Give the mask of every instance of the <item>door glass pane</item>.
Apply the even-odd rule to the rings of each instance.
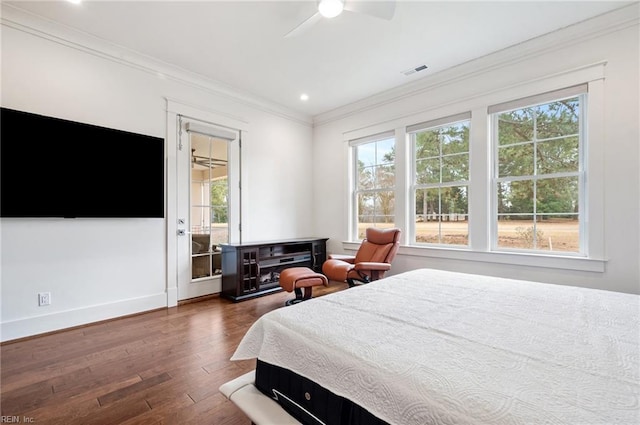
[[[221,274],[221,251],[220,244],[229,242],[228,217],[229,213],[228,156],[228,141],[217,138],[193,133],[191,137],[191,217],[192,259],[192,275],[193,279]]]
[[[211,276],[210,267],[210,260],[209,256],[193,256],[192,259],[192,279],[196,279]]]

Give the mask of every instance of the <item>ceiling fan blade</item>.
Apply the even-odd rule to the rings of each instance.
[[[352,0],[346,0],[344,4],[344,9],[350,11],[368,15],[387,20],[391,20],[394,17],[396,1],[374,1]]]
[[[317,12],[311,16],[285,35],[285,38],[288,38],[296,36],[304,32],[311,27],[321,19],[322,15],[318,12]]]

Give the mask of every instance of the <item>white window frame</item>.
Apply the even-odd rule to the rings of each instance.
[[[358,234],[359,224],[358,195],[362,193],[374,193],[381,190],[394,192],[394,204],[397,205],[395,199],[396,189],[398,185],[397,176],[393,187],[384,188],[384,189],[377,187],[365,190],[359,190],[358,185],[359,180],[358,167],[356,151],[358,147],[369,144],[385,140],[394,139],[394,147],[396,144],[395,135],[395,131],[387,131],[351,140],[348,142],[351,153],[351,168],[352,172],[351,183],[351,198],[350,202],[351,206],[351,214],[350,239],[353,241],[360,241],[361,239]],[[398,162],[397,153],[396,149],[396,157],[394,160],[394,170]],[[394,223],[396,222],[395,217],[397,211],[394,209]]]
[[[470,188],[471,172],[469,167],[471,163],[470,153],[471,135],[469,137],[469,147],[466,152],[468,159],[468,174],[466,180],[425,184],[420,184],[416,183],[417,165],[415,135],[420,132],[451,126],[460,123],[464,122],[468,123],[469,130],[471,131],[471,111],[437,119],[409,126],[405,129],[409,140],[410,159],[411,165],[410,187],[408,199],[409,203],[409,234],[408,239],[412,245],[421,246],[456,247],[469,248],[470,242],[465,245],[457,244],[435,243],[417,242],[416,215],[416,206],[415,199],[417,190],[465,186],[467,189],[467,197],[469,200],[470,194]],[[439,155],[442,166],[442,151]],[[468,205],[467,216],[470,215]],[[467,218],[467,226],[469,226],[469,222]],[[439,227],[441,222],[439,217]],[[442,173],[442,167],[440,171]]]
[[[466,96],[460,96],[429,108],[343,132],[343,140],[349,156],[352,151],[348,143],[371,134],[378,134],[391,128],[395,129],[396,147],[396,225],[403,230],[399,252],[400,256],[424,257],[427,262],[440,260],[471,261],[500,264],[516,267],[523,266],[591,272],[604,272],[607,261],[605,249],[604,226],[604,216],[605,90],[605,76],[606,60],[551,75],[495,88],[479,94],[473,93]],[[495,251],[491,249],[492,232],[491,228],[492,206],[492,151],[489,106],[555,91],[581,84],[588,84],[588,101],[584,106],[586,118],[584,123],[588,142],[585,146],[583,163],[586,170],[584,196],[584,224],[585,228],[584,251],[588,256],[571,256],[540,252],[515,252]],[[470,137],[469,234],[470,247],[448,246],[419,246],[411,242],[411,176],[410,143],[407,129],[416,124],[454,115],[462,111],[471,111]],[[353,171],[349,170],[350,190],[346,192],[350,218],[346,223],[349,228],[345,230],[350,239],[343,242],[343,249],[356,252],[361,242],[354,239],[353,200]],[[347,168],[353,168],[353,159],[349,158]]]
[[[492,176],[490,185],[491,191],[491,250],[497,252],[524,252],[544,254],[548,252],[542,250],[510,248],[498,246],[498,200],[496,188],[498,183],[505,181],[531,181],[535,184],[539,179],[535,167],[535,151],[534,155],[534,169],[532,175],[528,175],[504,177],[499,177],[499,162],[498,117],[500,113],[516,110],[576,97],[580,98],[579,135],[578,133],[579,143],[578,149],[579,159],[578,170],[574,172],[568,172],[548,174],[544,178],[578,177],[578,219],[579,245],[578,252],[550,251],[551,255],[558,256],[569,256],[588,257],[588,230],[585,225],[586,217],[586,196],[587,190],[585,182],[586,175],[585,156],[587,141],[586,123],[588,119],[588,84],[582,84],[571,87],[490,106],[487,111],[491,123],[490,128],[492,151]],[[536,211],[536,202],[534,202],[532,216],[545,215]],[[538,142],[535,136],[533,142],[534,150]]]

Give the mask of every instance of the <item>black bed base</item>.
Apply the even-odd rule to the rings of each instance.
[[[388,423],[372,415],[369,411],[345,398],[337,395],[308,379],[298,375],[290,370],[261,361],[257,359],[255,385],[260,391],[278,402],[280,406],[304,425],[389,425]]]

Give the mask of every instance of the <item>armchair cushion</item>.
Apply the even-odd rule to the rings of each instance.
[[[327,259],[336,259],[347,262],[353,264],[355,261],[355,257],[354,255],[342,254],[330,254]]]
[[[362,262],[355,264],[353,267],[354,270],[370,270],[387,271],[391,269],[391,264],[387,263],[371,262]]]
[[[391,270],[391,263],[399,247],[399,241],[400,229],[395,228],[389,229],[367,228],[366,237],[362,242],[355,256],[334,254],[330,255],[328,260],[323,264],[322,271],[330,280],[339,281],[346,281],[352,287],[356,281],[367,282],[382,278],[387,270]]]
[[[332,280],[344,281],[346,278],[349,271],[353,269],[354,265],[348,262],[337,259],[332,259],[325,261],[322,268],[323,274]]]
[[[385,245],[376,245],[365,240],[358,251],[357,255],[355,259],[354,263],[360,263],[365,261],[376,262],[383,262],[387,256],[392,246],[391,244]]]

